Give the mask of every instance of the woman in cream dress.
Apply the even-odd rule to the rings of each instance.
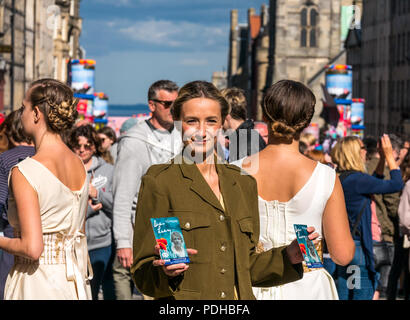
[[[15,261],[7,279],[4,299],[29,300],[33,299],[74,300],[91,298],[89,282],[90,278],[86,238],[84,232],[84,225],[88,196],[88,183],[84,166],[79,158],[64,144],[59,133],[72,127],[77,117],[76,104],[71,88],[57,80],[45,79],[34,82],[27,92],[20,111],[24,132],[35,141],[36,155],[22,161],[10,171],[9,182],[10,193],[8,214],[10,223],[15,230],[15,239],[0,237],[0,248],[16,256]]]
[[[267,91],[262,104],[264,117],[268,123],[269,135],[267,147],[258,153],[233,163],[243,168],[245,174],[250,174],[257,180],[260,223],[259,251],[263,251],[289,244],[295,237],[294,223],[313,226],[321,239],[325,238],[329,252],[333,261],[341,265],[346,265],[352,260],[354,253],[354,244],[350,233],[342,188],[333,168],[307,158],[299,152],[299,135],[309,124],[314,112],[315,98],[312,92],[301,83],[289,80],[282,80],[270,87]],[[267,288],[253,288],[255,298],[262,300],[306,300],[338,299],[337,291],[333,279],[324,268],[309,269],[304,262],[304,276],[300,280],[279,286]],[[322,259],[322,240],[314,244]]]

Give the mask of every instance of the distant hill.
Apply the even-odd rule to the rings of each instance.
[[[144,104],[126,105],[112,105],[110,104],[108,108],[108,116],[115,117],[130,117],[134,115],[142,114],[146,114],[150,113],[150,111],[148,105]]]

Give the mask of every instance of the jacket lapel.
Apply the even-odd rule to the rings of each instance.
[[[225,165],[221,164],[217,164],[217,168],[219,179],[220,188],[224,201],[226,212],[225,210],[226,215],[232,216],[232,212],[236,212],[238,204],[240,199],[237,198],[239,193],[237,189],[238,185],[232,174],[230,174],[229,169]]]
[[[182,174],[185,178],[192,180],[191,181],[190,189],[197,194],[206,202],[222,212],[224,211],[219,201],[206,181],[195,164],[187,162],[185,158],[181,156],[177,156],[174,163],[178,163],[180,167]]]

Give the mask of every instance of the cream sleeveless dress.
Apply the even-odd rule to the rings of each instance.
[[[26,158],[16,166],[37,193],[39,203],[43,235],[44,251],[38,261],[34,261],[15,255],[15,260],[6,282],[4,298],[20,300],[86,300],[91,299],[91,294],[89,281],[92,277],[92,271],[89,262],[86,237],[82,231],[88,202],[88,180],[86,180],[80,191],[72,191],[66,186],[50,171],[44,165],[32,158]],[[14,197],[10,189],[8,215],[9,221],[15,231],[15,236],[18,237],[20,233],[18,217]]]
[[[313,226],[319,235],[319,239],[322,239],[322,217],[324,209],[329,198],[333,191],[336,177],[335,171],[328,166],[318,162],[310,178],[291,200],[284,202],[280,202],[276,200],[271,201],[267,201],[258,196],[259,211],[260,217],[260,244],[265,250],[290,244],[296,237],[296,235],[293,224],[303,224],[309,226]],[[267,288],[254,287],[253,291],[257,300],[338,300],[338,296],[334,280],[324,268],[312,269],[308,269],[304,261],[304,274],[302,279],[284,285]],[[321,242],[316,247],[323,262]],[[242,168],[243,159],[232,163]]]

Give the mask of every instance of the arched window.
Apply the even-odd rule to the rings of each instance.
[[[306,28],[302,28],[301,35],[301,45],[302,47],[306,47],[307,45],[307,32]]]
[[[311,2],[305,4],[301,11],[301,47],[317,47],[317,31],[318,13],[317,8],[313,6]]]
[[[303,8],[301,12],[301,47],[306,47],[307,45],[307,8]]]

